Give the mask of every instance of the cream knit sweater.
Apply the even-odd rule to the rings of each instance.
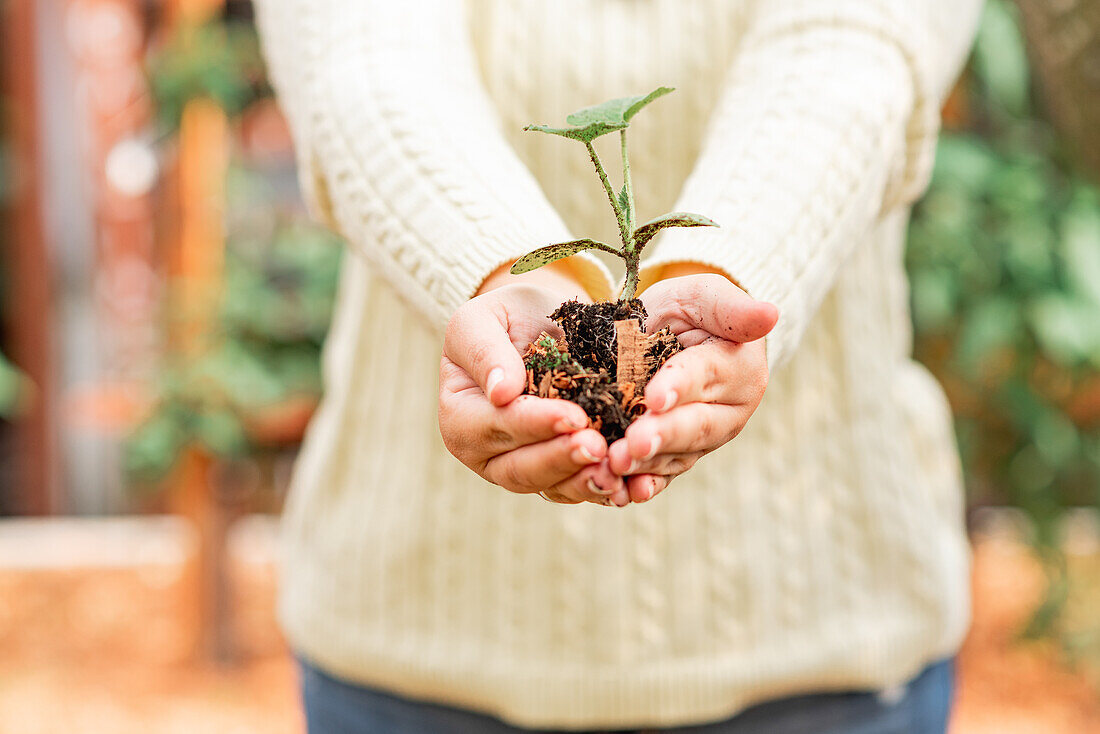
[[[347,259],[325,362],[327,397],[309,432],[286,511],[280,615],[293,648],[335,675],[417,697],[489,712],[521,725],[558,728],[677,725],[724,717],[763,699],[813,690],[893,686],[957,647],[968,623],[967,552],[957,460],[944,395],[928,374],[911,360],[903,245],[909,205],[926,187],[941,100],[963,60],[975,26],[979,0],[412,0],[263,0],[257,6],[271,71],[296,136],[304,187],[317,213],[345,235],[358,256]],[[490,272],[538,245],[582,235],[614,239],[614,221],[583,151],[564,140],[520,132],[526,122],[558,122],[572,109],[665,84],[679,90],[648,108],[630,130],[639,216],[677,209],[704,212],[722,229],[672,231],[652,248],[643,283],[658,277],[661,263],[693,261],[717,267],[780,310],[780,323],[767,341],[772,378],[762,405],[741,436],[699,463],[652,503],[624,507],[556,506],[486,484],[445,452],[435,421],[441,327]],[[609,295],[613,285],[599,261],[578,258],[578,269],[593,295]]]

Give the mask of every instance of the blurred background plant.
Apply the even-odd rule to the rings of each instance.
[[[247,18],[225,15],[195,24],[184,23],[176,27],[168,39],[148,60],[150,89],[155,103],[156,119],[163,133],[177,132],[186,102],[201,98],[213,99],[229,116],[239,115],[253,103],[271,96],[255,28]]]
[[[0,419],[13,419],[19,412],[27,391],[26,377],[0,351]],[[0,137],[0,210],[8,198],[9,183],[11,175],[9,171],[8,156],[4,140]],[[4,296],[4,278],[0,272],[0,306],[8,301]],[[0,110],[4,105],[3,98],[0,98]]]
[[[1019,507],[1032,522],[1035,545],[1049,572],[1049,592],[1028,630],[1034,634],[1057,632],[1070,591],[1059,528],[1067,508],[1100,506],[1100,197],[1091,149],[1096,146],[1097,128],[1082,137],[1054,126],[1034,70],[1050,75],[1040,61],[1030,64],[1022,16],[1040,23],[1043,17],[1023,16],[1016,5],[1000,0],[989,0],[969,69],[949,104],[930,191],[916,208],[910,227],[907,261],[911,276],[916,355],[946,387],[954,411],[971,507],[1001,503]],[[1074,101],[1079,108],[1100,108],[1099,94]],[[1090,73],[1100,82],[1100,69],[1065,67],[1063,75]],[[1034,57],[1045,41],[1037,37],[1030,47]],[[1049,32],[1048,28],[1032,27],[1034,36]],[[1100,645],[1093,652],[1100,663]]]
[[[21,411],[20,407],[23,403],[29,387],[25,375],[13,365],[4,355],[0,353],[0,419],[6,419],[11,420],[17,417]]]
[[[240,459],[296,446],[321,395],[320,351],[328,325],[340,261],[341,243],[332,233],[309,222],[291,192],[280,190],[280,180],[260,156],[236,156],[225,172],[225,240],[216,314],[208,347],[195,356],[169,351],[155,384],[151,411],[127,438],[123,463],[133,483],[150,489],[169,476],[187,450],[195,446],[222,460]],[[148,71],[160,136],[173,143],[188,104],[196,100],[212,100],[234,123],[235,150],[248,146],[247,131],[274,113],[255,29],[246,10],[242,17],[231,12],[179,27],[149,58]],[[166,331],[172,332],[180,315],[170,297],[165,303]],[[262,120],[250,125],[246,116],[250,112]]]
[[[227,183],[229,232],[227,236],[222,291],[213,347],[193,359],[177,356],[168,360],[155,386],[152,412],[129,436],[126,447],[126,467],[133,481],[147,487],[168,476],[188,447],[198,445],[221,459],[236,459],[296,445],[321,394],[320,351],[328,327],[341,255],[341,242],[328,231],[312,225],[299,216],[272,216],[273,188],[260,172],[236,165],[230,169]]]

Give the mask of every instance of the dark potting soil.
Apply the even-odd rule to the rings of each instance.
[[[600,432],[609,443],[624,436],[627,426],[646,411],[643,395],[645,383],[669,358],[683,348],[667,327],[650,336],[644,357],[648,372],[642,382],[621,382],[617,379],[618,343],[615,321],[634,319],[643,329],[647,313],[639,299],[625,302],[604,302],[593,304],[582,304],[575,300],[564,303],[550,316],[563,329],[564,337],[557,339],[545,334],[530,345],[524,356],[528,376],[526,392],[544,397],[565,399],[577,403],[588,415],[592,427]]]

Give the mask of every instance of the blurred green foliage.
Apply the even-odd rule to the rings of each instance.
[[[9,150],[9,144],[0,135],[0,204],[4,204],[7,199],[11,196],[11,191],[12,181],[14,177],[10,170],[11,164],[11,154]],[[6,106],[2,98],[0,98],[0,114],[6,113]]]
[[[1013,6],[1000,0],[988,2],[970,67],[962,85],[965,123],[942,136],[930,192],[916,208],[910,229],[908,253],[917,354],[944,383],[956,412],[958,433],[972,502],[1019,505],[1035,522],[1040,544],[1048,549],[1055,541],[1055,522],[1067,506],[1100,504],[1100,209],[1100,192],[1070,160],[1035,104],[1024,41]]]
[[[217,333],[211,336],[209,349],[195,358],[170,353],[155,386],[152,412],[130,435],[124,449],[129,476],[138,483],[153,483],[167,474],[187,448],[198,446],[221,458],[231,458],[271,449],[258,425],[266,414],[289,404],[311,406],[321,397],[320,352],[330,318],[342,250],[341,242],[325,229],[307,223],[302,212],[281,202],[268,173],[236,162],[227,173],[227,240]],[[246,22],[217,16],[200,26],[183,27],[150,57],[148,71],[160,126],[167,136],[177,131],[184,106],[192,99],[207,98],[216,102],[232,119],[270,94],[254,26]],[[178,319],[169,284],[164,318],[167,329]]]
[[[29,382],[24,374],[17,368],[0,351],[0,418],[9,419],[16,417],[25,406],[25,401],[28,396]],[[11,195],[11,183],[14,177],[10,169],[10,154],[7,142],[0,135],[0,209],[3,209]],[[8,302],[5,291],[6,282],[0,272],[0,306],[5,306]],[[10,114],[4,99],[0,97],[0,117]],[[13,245],[6,238],[0,243],[0,247],[8,247]],[[0,225],[0,235],[7,230]]]
[[[198,26],[182,26],[150,59],[148,66],[149,80],[154,99],[158,123],[164,132],[170,133],[178,129],[183,109],[188,101],[198,98],[211,98],[231,116],[240,113],[252,103],[271,94],[265,71],[255,27],[248,23],[217,18]]]
[[[28,382],[26,376],[0,353],[0,418],[9,419],[17,417],[22,412],[28,392]]]
[[[179,357],[165,366],[156,389],[156,403],[152,414],[133,432],[126,446],[126,465],[132,478],[139,481],[155,481],[170,471],[185,448],[197,445],[220,457],[231,458],[271,448],[250,428],[263,412],[291,401],[315,403],[321,395],[320,351],[329,323],[343,246],[335,236],[292,215],[280,216],[272,202],[273,193],[261,172],[235,166],[229,174],[229,227],[219,325],[212,348],[192,361]]]

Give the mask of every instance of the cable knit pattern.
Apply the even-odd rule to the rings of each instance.
[[[759,700],[813,690],[887,687],[956,649],[968,622],[967,558],[958,470],[946,401],[929,374],[912,362],[903,253],[908,208],[928,178],[940,101],[961,64],[976,22],[978,0],[466,0],[345,0],[258,0],[257,10],[273,79],[293,126],[304,191],[316,213],[341,231],[359,256],[347,258],[324,366],[328,394],[308,433],[285,514],[280,617],[294,648],[335,675],[413,696],[489,712],[521,725],[545,728],[622,728],[689,724],[728,716]],[[781,320],[767,342],[772,378],[763,403],[740,437],[702,461],[653,502],[617,510],[592,506],[555,506],[488,485],[446,454],[435,423],[440,327],[493,270],[535,246],[579,235],[615,240],[615,222],[580,146],[520,131],[529,122],[558,122],[568,110],[662,84],[678,88],[637,117],[630,132],[637,206],[642,219],[679,207],[714,217],[720,230],[668,230],[647,252],[643,286],[674,262],[699,262],[722,270],[754,295],[779,305]],[[572,261],[590,293],[607,297],[613,284],[602,262],[583,256]],[[615,161],[617,140],[597,143]]]

